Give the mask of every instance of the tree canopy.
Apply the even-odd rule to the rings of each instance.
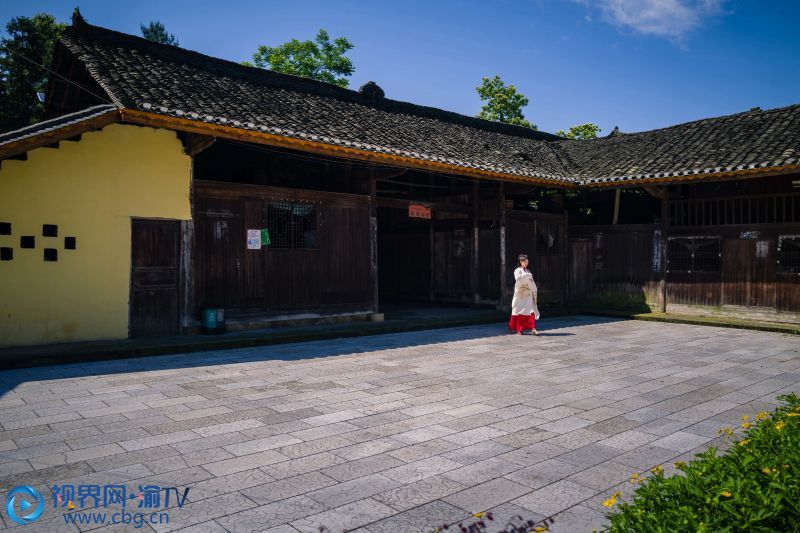
[[[159,21],[155,21],[151,20],[147,25],[143,24],[140,25],[141,33],[143,37],[151,41],[174,46],[179,46],[179,42],[174,34],[168,33],[164,25]]]
[[[506,85],[499,76],[495,75],[492,79],[484,77],[481,84],[476,89],[481,100],[486,102],[476,117],[537,129],[536,125],[525,119],[521,109],[528,105],[529,99],[517,91],[514,85]]]
[[[355,71],[352,61],[344,55],[355,46],[346,37],[339,37],[332,41],[327,31],[320,29],[315,40],[300,41],[295,39],[274,47],[263,45],[259,46],[253,56],[253,63],[244,62],[246,64],[268,69],[278,72],[309,78],[338,85],[342,87],[348,87],[349,83],[348,77]]]
[[[571,139],[583,140],[596,138],[601,130],[601,128],[590,122],[570,127],[566,132],[563,130],[559,130],[554,134]]]
[[[13,130],[37,122],[41,117],[44,107],[37,94],[44,92],[48,76],[47,68],[51,64],[54,45],[65,28],[64,24],[58,23],[52,15],[40,13],[30,17],[14,17],[6,25],[7,37],[0,39],[0,131]]]

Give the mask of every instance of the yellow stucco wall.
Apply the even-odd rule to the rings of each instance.
[[[39,344],[82,340],[126,338],[128,334],[131,251],[131,217],[190,219],[191,158],[183,154],[181,143],[173,131],[118,124],[112,124],[99,131],[84,134],[79,142],[62,142],[59,149],[41,148],[29,152],[27,161],[5,160],[0,168],[0,222],[12,223],[12,235],[0,235],[0,247],[13,247],[13,261],[0,261],[0,346]],[[42,224],[58,224],[58,237],[42,237]],[[24,235],[36,236],[35,249],[21,249],[19,238]],[[45,262],[42,255],[45,247],[59,250],[57,262]],[[76,236],[77,250],[64,250],[64,236]]]

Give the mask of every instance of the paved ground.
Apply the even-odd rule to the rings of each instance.
[[[316,531],[321,524],[333,531],[393,532],[430,531],[442,523],[465,519],[477,511],[493,510],[499,530],[513,515],[532,520],[555,515],[554,531],[589,531],[604,524],[602,501],[619,486],[630,494],[629,476],[686,457],[719,442],[717,429],[736,423],[741,415],[773,408],[777,394],[800,390],[800,342],[788,335],[684,325],[573,317],[543,321],[543,337],[505,335],[498,326],[483,326],[270,347],[0,372],[0,492],[22,484],[35,485],[47,497],[45,515],[24,531],[79,529],[64,524],[63,511],[52,510],[51,485],[111,484],[190,487],[189,502],[170,511],[170,523],[151,526],[155,531]]]

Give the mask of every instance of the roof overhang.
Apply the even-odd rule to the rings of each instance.
[[[172,116],[146,111],[106,106],[87,116],[38,130],[36,125],[20,130],[19,137],[0,144],[0,161],[15,157],[37,148],[50,146],[58,142],[70,139],[87,132],[97,130],[113,123],[125,123],[171,130],[276,147],[331,157],[365,161],[383,165],[465,176],[479,179],[540,185],[553,188],[572,189],[613,189],[707,181],[724,181],[800,173],[800,164],[715,171],[695,171],[675,172],[665,176],[629,179],[599,179],[578,183],[492,171],[394,154],[372,151],[272,133]]]

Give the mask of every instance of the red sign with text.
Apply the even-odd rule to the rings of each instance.
[[[417,204],[409,204],[409,210],[408,214],[410,218],[414,218],[431,219],[431,209],[425,206]]]

